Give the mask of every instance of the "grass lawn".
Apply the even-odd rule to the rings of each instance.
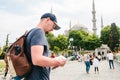
[[[4,60],[0,60],[0,73],[4,71],[5,65],[5,64]]]

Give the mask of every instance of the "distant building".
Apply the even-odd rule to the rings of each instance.
[[[88,28],[83,25],[78,23],[79,24],[75,24],[71,29],[72,30],[82,30],[88,32]]]
[[[78,24],[73,25],[69,30],[65,30],[65,34],[68,35],[70,30],[81,30],[85,31],[89,33],[91,33],[85,25],[77,23]]]
[[[92,7],[92,17],[93,29],[92,28],[93,32],[90,32],[87,27],[83,25],[78,23],[73,26],[71,26],[71,20],[69,26],[70,29],[69,30],[65,30],[65,34],[68,35],[69,35],[69,31],[72,30],[82,30],[86,31],[91,34],[94,33],[95,35],[97,31],[96,22],[96,15],[95,4],[94,0],[93,0]],[[103,20],[101,16],[101,27],[103,27]]]
[[[96,56],[101,55],[101,57],[106,57],[107,55],[107,51],[110,50],[108,46],[104,44],[102,44],[100,48],[96,48],[95,50],[95,54]],[[100,54],[99,55],[99,53],[100,53]]]

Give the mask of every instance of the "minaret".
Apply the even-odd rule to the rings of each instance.
[[[71,32],[71,21],[70,19],[69,25],[69,29]]]
[[[6,42],[6,46],[10,45],[9,44],[9,34],[7,34]]]
[[[69,34],[71,30],[71,21],[70,19],[69,26],[69,31],[68,29],[67,34],[66,32],[65,30],[65,33],[68,35],[69,38]]]
[[[53,13],[52,7],[51,6],[51,11],[49,12]]]
[[[95,13],[96,15],[95,7],[94,0],[93,1],[93,8],[92,12],[93,18],[92,20],[93,24],[93,31],[95,35],[97,30],[96,25],[96,18]]]
[[[103,17],[101,15],[101,30],[104,26],[103,25]]]

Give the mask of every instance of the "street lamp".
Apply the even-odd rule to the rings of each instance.
[[[70,43],[70,48],[73,49],[73,47],[72,43],[74,39],[72,38],[69,39]]]
[[[120,38],[119,40],[119,48],[120,46]]]

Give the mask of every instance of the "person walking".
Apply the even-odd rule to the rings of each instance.
[[[107,55],[109,62],[109,66],[111,70],[113,68],[114,70],[114,64],[113,59],[114,61],[114,56],[112,52],[110,51],[109,50]]]
[[[98,52],[98,56],[97,57],[100,62],[102,59],[101,54],[102,53]]]
[[[89,74],[90,67],[90,63],[89,59],[90,59],[88,52],[85,54],[84,55],[84,60],[86,68],[86,73]]]
[[[42,15],[40,19],[40,21],[37,26],[37,27],[34,28],[29,31],[26,39],[26,50],[28,59],[32,66],[32,69],[29,75],[27,75],[26,80],[50,80],[50,76],[49,78],[51,68],[49,67],[55,67],[64,66],[66,62],[66,58],[63,56],[59,56],[54,58],[50,58],[49,55],[48,41],[47,40],[45,36],[45,34],[49,33],[49,32],[54,30],[52,29],[59,30],[60,28],[57,24],[57,19],[55,15],[51,13],[46,13]]]
[[[56,57],[55,54],[56,53],[51,53],[51,56],[49,57],[54,58]]]
[[[99,61],[97,57],[98,56],[94,56],[93,63],[94,68],[95,72],[96,75],[96,71],[99,75],[99,71],[98,64],[99,66]]]

